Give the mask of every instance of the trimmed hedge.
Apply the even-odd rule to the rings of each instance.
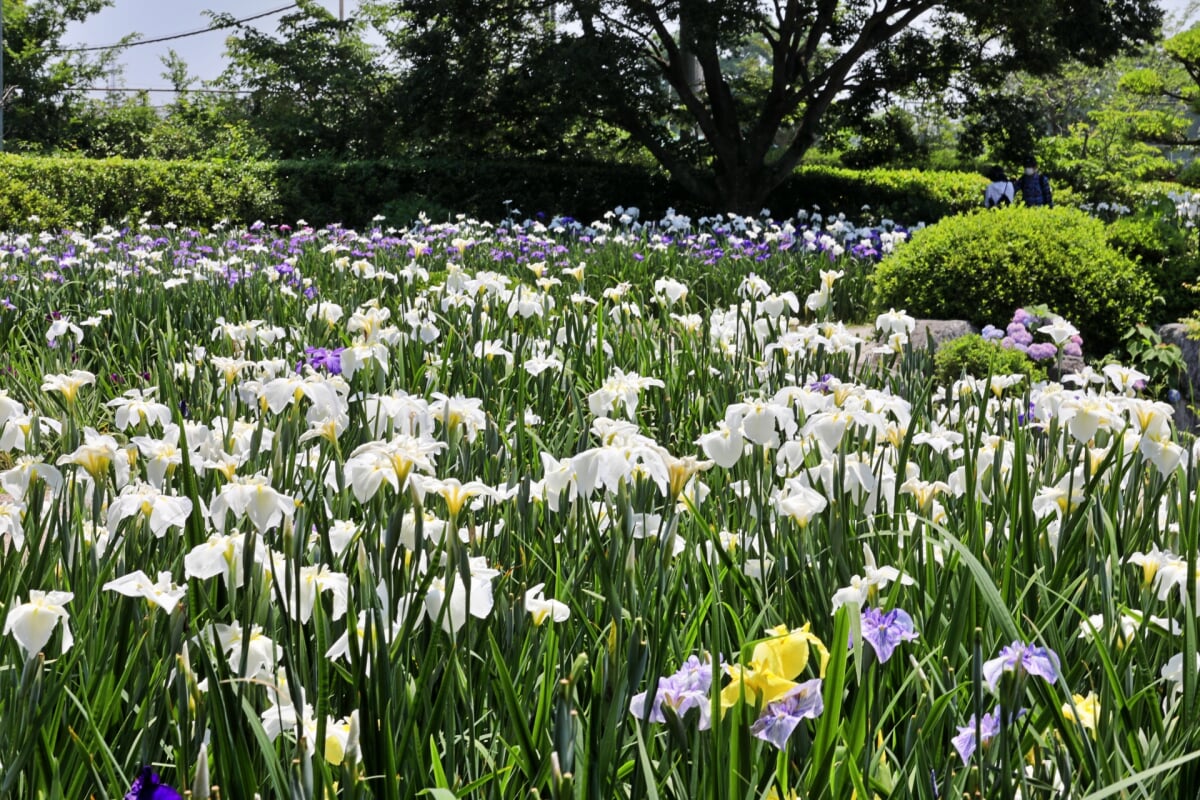
[[[910,226],[920,222],[932,223],[946,216],[964,212],[981,207],[988,179],[976,173],[877,169],[859,171],[848,169],[824,167],[803,167],[776,193],[781,209],[806,208],[819,205],[822,210],[856,214],[866,205],[877,218],[889,218]]]
[[[67,223],[67,214],[63,205],[6,172],[0,172],[0,230],[21,232],[60,228]]]
[[[430,161],[411,163],[377,161],[340,163],[316,160],[278,163],[276,169],[285,216],[360,224],[397,199],[420,198],[434,206],[488,219],[503,217],[510,206],[526,213],[569,214],[583,221],[598,219],[617,204],[638,206],[652,218],[670,207],[699,216],[715,210],[700,208],[661,171],[630,165],[608,164],[552,164],[533,162],[492,162]],[[906,224],[933,220],[979,206],[987,179],[974,174],[875,169],[863,171],[822,167],[804,167],[773,194],[768,205],[777,218],[818,206],[824,211],[845,212],[856,217],[865,205],[878,217],[890,217]]]
[[[966,319],[978,326],[1004,323],[1018,307],[1043,304],[1077,326],[1090,353],[1107,353],[1133,324],[1147,320],[1152,298],[1152,284],[1134,263],[1108,245],[1105,224],[1072,207],[1038,208],[1015,206],[949,217],[914,234],[910,243],[882,261],[873,277],[880,307],[905,308],[911,315]]]
[[[152,221],[209,224],[225,219],[244,221],[277,216],[281,210],[274,187],[273,166],[268,163],[230,163],[51,157],[0,155],[0,171],[64,209],[67,221],[91,225],[149,214]],[[0,205],[0,229],[22,225],[24,218],[6,218]]]
[[[339,222],[359,227],[392,204],[426,209],[435,221],[445,221],[445,215],[435,216],[435,210],[494,220],[504,218],[509,211],[519,209],[524,216],[567,214],[586,222],[597,219],[620,203],[660,212],[675,203],[677,191],[663,174],[639,166],[608,164],[564,164],[516,161],[466,162],[455,160],[338,162],[323,160],[277,162],[272,166],[285,220],[301,218],[317,223]],[[393,224],[408,223],[408,219],[388,219]]]
[[[355,227],[366,225],[377,214],[386,213],[390,224],[408,223],[414,211],[424,209],[437,221],[457,212],[495,221],[517,208],[526,216],[568,214],[585,222],[595,220],[617,204],[639,206],[650,219],[671,207],[697,216],[715,211],[698,207],[663,172],[642,166],[601,163],[549,163],[528,161],[468,162],[454,160],[338,162],[327,160],[227,163],[1,155],[0,172],[22,183],[21,195],[39,194],[64,210],[66,220],[94,224],[150,214],[152,220],[204,225],[226,218],[240,222],[305,220],[318,225],[336,222]],[[769,204],[777,219],[819,206],[824,213],[841,211],[857,218],[866,205],[875,217],[890,217],[907,224],[932,220],[978,206],[986,180],[975,174],[873,169],[864,171],[823,167],[804,167],[774,193]],[[17,216],[28,203],[0,205],[0,228],[14,228],[25,219]],[[0,187],[5,196],[19,190]]]

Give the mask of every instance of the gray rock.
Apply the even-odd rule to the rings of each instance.
[[[979,331],[967,321],[961,320],[937,320],[921,319],[916,321],[915,327],[910,339],[915,350],[924,349],[932,342],[935,350],[947,342]]]
[[[1188,329],[1183,325],[1176,322],[1158,327],[1157,332],[1164,344],[1172,344],[1178,346],[1182,352],[1187,369],[1187,375],[1191,393],[1184,391],[1187,387],[1180,387],[1183,394],[1181,400],[1175,403],[1175,420],[1177,428],[1194,432],[1200,432],[1200,420],[1188,407],[1189,399],[1193,405],[1200,404],[1200,341],[1189,338],[1187,333]]]
[[[969,322],[961,320],[947,320],[917,319],[912,333],[909,338],[913,350],[918,352],[927,349],[931,343],[935,351],[947,342],[978,331]],[[873,326],[869,325],[853,326],[851,331],[867,341],[866,350],[881,341],[880,336]],[[887,355],[873,354],[867,357],[867,363],[873,364],[889,359]]]
[[[1082,356],[1064,355],[1061,360],[1061,364],[1050,364],[1047,370],[1048,377],[1052,380],[1057,381],[1061,381],[1062,376],[1080,372],[1085,367],[1086,363]]]

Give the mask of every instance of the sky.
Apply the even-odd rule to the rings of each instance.
[[[289,0],[114,0],[111,6],[81,23],[73,23],[62,40],[65,47],[101,46],[115,43],[128,34],[137,33],[145,40],[201,30],[213,24],[204,11],[227,13],[242,19],[289,6]],[[173,48],[188,65],[190,74],[202,80],[210,80],[218,76],[224,68],[224,42],[234,29],[223,29],[163,42],[146,44],[128,48],[119,59],[125,69],[120,84],[132,88],[170,88],[170,82],[161,75],[165,70],[160,60]],[[249,23],[262,30],[272,32],[286,10]],[[342,0],[346,16],[352,15],[358,6],[357,0]],[[319,0],[333,14],[339,13],[339,0]]]
[[[144,39],[187,33],[208,27],[212,22],[202,13],[207,10],[228,13],[239,19],[278,9],[288,4],[289,0],[114,0],[111,7],[70,28],[63,41],[65,46],[98,46],[114,43],[129,33],[137,32]],[[124,74],[120,85],[131,88],[169,88],[169,82],[161,75],[165,71],[160,60],[173,47],[188,65],[190,73],[203,80],[210,80],[218,76],[224,67],[224,41],[231,31],[226,29],[159,43],[147,44],[129,48],[120,59],[124,66]],[[274,31],[281,12],[252,23],[261,30]],[[1161,0],[1161,4],[1170,12],[1178,12],[1188,5],[1188,0]],[[342,0],[346,16],[352,15],[358,6],[357,0]],[[321,0],[321,4],[335,14],[339,11],[339,0]]]

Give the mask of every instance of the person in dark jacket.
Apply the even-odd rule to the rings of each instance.
[[[1037,161],[1033,158],[1026,159],[1024,174],[1015,181],[1015,187],[1025,205],[1053,207],[1051,187],[1046,176],[1040,173],[1037,168]]]

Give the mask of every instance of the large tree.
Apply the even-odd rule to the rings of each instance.
[[[282,17],[275,34],[264,33],[249,25],[240,24],[229,14],[213,14],[214,23],[238,28],[225,42],[230,63],[216,85],[247,92],[241,105],[251,125],[277,157],[298,158],[329,156],[344,158],[372,158],[387,154],[395,112],[390,100],[390,74],[373,47],[362,39],[364,23],[355,19],[341,21],[312,0],[299,0],[296,11]]]
[[[63,47],[62,40],[70,23],[83,20],[112,4],[112,0],[1,0],[3,17],[3,66],[4,86],[0,96],[4,109],[4,139],[7,148],[30,150],[51,149],[59,144],[75,113],[87,103],[78,88],[87,86],[110,70],[119,49],[78,52]]]
[[[926,95],[956,91],[965,94],[997,82],[1014,69],[1043,75],[1070,57],[1092,65],[1157,36],[1162,14],[1152,0],[656,0],[454,0],[453,25],[440,27],[439,47],[420,50],[424,65],[439,58],[445,76],[484,85],[478,70],[503,70],[491,82],[523,76],[543,90],[550,84],[570,113],[581,110],[628,133],[704,205],[756,211],[830,126],[873,114],[897,93],[917,88]],[[495,29],[497,20],[554,20],[556,29],[537,47],[506,61],[465,62],[457,47],[477,41],[461,31]],[[444,16],[445,0],[395,0],[382,4],[417,24]],[[745,60],[730,56],[748,51],[761,53],[760,80],[747,83],[729,72],[730,64],[745,68]],[[470,103],[460,103],[460,118],[470,119]]]
[[[566,78],[578,64],[556,35],[559,27],[553,4],[543,0],[424,0],[408,1],[375,0],[361,3],[360,11],[397,56],[398,79],[393,88],[396,127],[407,151],[419,155],[564,158],[588,151],[589,126],[581,124],[588,93],[579,86],[569,87]]]

